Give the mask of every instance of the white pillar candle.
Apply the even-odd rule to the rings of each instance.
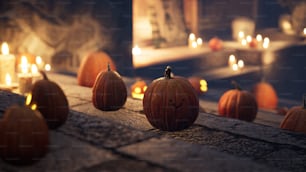
[[[0,54],[0,84],[5,84],[6,80],[6,74],[8,74],[10,75],[12,80],[14,80],[15,74],[15,60],[16,62],[15,56],[9,53],[9,47],[7,43],[5,42],[4,42],[1,47],[2,54]]]
[[[196,38],[194,33],[190,33],[188,40],[188,46],[192,48],[194,48],[194,41],[196,44]]]
[[[229,67],[233,67],[231,66],[236,63],[236,58],[232,53],[229,57],[228,62]]]

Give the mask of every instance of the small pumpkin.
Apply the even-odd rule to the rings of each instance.
[[[198,115],[199,111],[199,99],[192,86],[187,79],[180,77],[171,77],[171,68],[168,66],[165,71],[164,77],[159,78],[153,81],[148,87],[144,95],[143,104],[144,112],[148,120],[152,126],[161,130],[170,131],[175,131],[184,129],[192,125],[196,119]]]
[[[103,71],[99,73],[97,77],[94,84],[92,91],[92,101],[94,106],[98,109],[105,111],[111,111],[120,109],[125,104],[127,97],[127,91],[126,86],[123,80],[120,75],[120,74],[115,71],[111,71],[111,68],[109,63],[107,71]]]
[[[304,103],[302,107],[301,106],[297,106],[290,108],[288,112],[286,114],[280,125],[280,128],[289,130],[298,132],[302,132],[306,134],[306,99],[306,95],[304,95]]]
[[[273,86],[267,82],[263,81],[261,81],[253,86],[252,91],[251,91],[255,98],[257,102],[259,108],[266,109],[276,109],[277,107],[278,101],[278,97],[276,92]]]
[[[209,46],[212,51],[218,51],[222,49],[223,47],[223,41],[217,37],[214,37],[210,39],[208,43]]]
[[[250,92],[243,90],[241,90],[236,82],[234,82],[236,88],[226,91],[220,98],[218,104],[218,111],[221,116],[238,119],[251,122],[252,121],[256,118],[258,108],[257,103],[254,97]]]
[[[40,112],[36,110],[31,109],[27,106],[13,105],[7,108],[2,119],[0,119],[0,155],[2,159],[12,164],[21,165],[31,164],[40,159],[46,154],[48,150],[49,138],[48,127]]]
[[[41,73],[43,77],[43,79],[36,81],[33,86],[31,91],[32,97],[31,105],[33,103],[37,104],[37,109],[41,112],[47,123],[50,129],[55,129],[64,124],[68,117],[69,111],[69,107],[67,98],[64,93],[60,86],[56,83],[52,81],[49,80],[46,74],[46,73],[41,71]]]
[[[196,76],[191,76],[193,77],[189,77],[188,80],[191,84],[195,90],[199,95],[206,93],[208,89],[207,81],[201,78]]]
[[[79,85],[81,86],[92,87],[98,74],[102,71],[108,70],[106,66],[105,68],[105,64],[109,63],[112,70],[116,70],[116,66],[112,59],[111,58],[107,53],[99,51],[100,52],[94,52],[85,57],[82,61],[77,74],[77,80]]]
[[[257,48],[258,44],[257,39],[256,38],[252,38],[252,39],[249,43],[249,47],[253,48]]]
[[[140,80],[136,81],[133,85],[132,83],[130,90],[131,92],[131,96],[136,99],[143,99],[144,94],[145,90],[146,92],[147,86],[146,82],[142,80]]]

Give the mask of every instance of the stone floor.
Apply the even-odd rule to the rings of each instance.
[[[272,112],[260,111],[255,122],[251,123],[238,120],[225,118],[214,115],[216,103],[205,100],[201,100],[200,104],[207,112],[200,112],[195,124],[186,130],[175,132],[166,132],[155,129],[150,125],[142,111],[142,102],[128,97],[127,101],[123,108],[117,111],[106,112],[95,109],[91,102],[91,89],[76,85],[76,78],[71,76],[49,73],[49,78],[61,86],[69,100],[70,110],[69,118],[63,126],[50,132],[50,141],[49,152],[43,159],[32,165],[19,167],[8,164],[0,160],[0,172],[28,172],[32,171],[47,172],[63,171],[67,172],[74,171],[80,172],[111,171],[150,171],[154,172],[165,171],[213,171],[220,172],[227,171],[231,172],[236,171],[306,171],[306,135],[299,133],[295,133],[279,129],[278,126],[283,116],[276,115]],[[2,115],[6,107],[12,104],[24,102],[24,97],[11,93],[0,91],[0,116]],[[133,79],[125,78],[126,85],[131,85],[134,81]]]

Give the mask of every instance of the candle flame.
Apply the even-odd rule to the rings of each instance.
[[[36,63],[37,65],[41,65],[42,63],[42,58],[39,56],[37,56],[36,59]]]
[[[190,33],[189,38],[190,40],[194,41],[195,39],[196,38],[194,33]]]
[[[22,56],[21,59],[21,72],[24,74],[28,73],[28,61],[26,56]]]
[[[141,50],[138,45],[134,45],[136,46],[132,49],[132,54],[135,55],[140,55],[141,54]]]
[[[243,31],[239,31],[238,36],[240,39],[243,39],[245,35]]]
[[[193,48],[197,48],[197,46],[198,46],[196,41],[194,41],[193,40],[192,45]]]
[[[244,66],[244,61],[243,60],[239,60],[238,62],[238,66],[239,68],[243,68]]]
[[[256,36],[256,40],[259,42],[263,41],[261,40],[263,39],[261,34],[259,34]]]
[[[233,64],[232,67],[233,71],[237,71],[238,69],[238,65],[237,64]]]
[[[31,67],[31,73],[33,74],[37,74],[38,72],[38,68],[36,64],[32,64]]]
[[[9,47],[7,43],[6,42],[2,43],[2,45],[1,50],[3,55],[8,55],[9,53]]]
[[[200,79],[200,90],[203,92],[207,92],[208,88],[207,85],[208,85],[206,80],[202,79],[201,81]]]
[[[9,86],[12,84],[12,79],[9,73],[7,73],[5,77],[6,85]]]
[[[199,46],[200,46],[204,43],[203,42],[202,38],[197,38],[197,41],[196,41]]]
[[[51,65],[50,64],[46,64],[45,67],[46,72],[47,71],[51,71]]]

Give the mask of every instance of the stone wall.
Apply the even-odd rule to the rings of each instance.
[[[52,65],[55,70],[76,72],[83,57],[93,51],[102,50],[108,52],[117,64],[119,72],[124,75],[128,75],[132,73],[131,45],[132,37],[132,0],[93,0],[89,1],[83,0],[69,0],[65,1],[57,0],[49,0],[45,1],[33,0],[10,1],[0,0],[0,42],[5,41],[9,43],[11,51],[17,54],[27,52],[36,55],[42,56],[44,60]]]

